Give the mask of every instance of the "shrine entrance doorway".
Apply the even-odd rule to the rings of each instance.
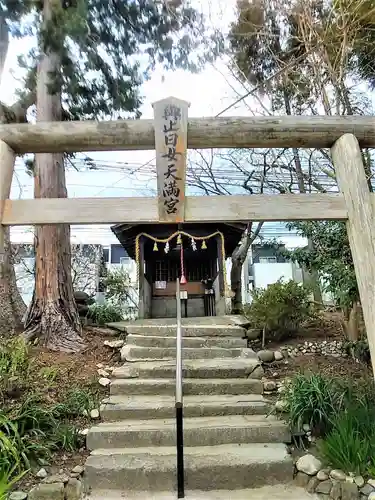
[[[226,255],[230,256],[240,240],[244,230],[244,224],[190,224],[136,225],[120,224],[113,227],[113,231],[130,256],[137,261],[139,288],[139,318],[176,318],[176,279],[182,275],[181,283],[182,315],[186,317],[196,317],[222,315],[228,312],[226,297],[228,292],[225,259]]]

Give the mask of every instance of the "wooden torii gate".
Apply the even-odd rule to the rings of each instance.
[[[360,147],[375,147],[375,117],[361,116],[308,116],[198,118],[188,119],[188,103],[175,98],[168,98],[154,104],[154,120],[130,120],[103,122],[64,122],[9,125],[0,125],[0,263],[4,250],[2,226],[50,224],[141,223],[186,222],[283,221],[306,220],[345,220],[356,273],[373,366],[375,365],[375,195],[370,193],[365,174]],[[293,148],[330,148],[340,192],[336,194],[298,194],[264,195],[204,196],[185,197],[186,152],[187,148]],[[14,200],[9,199],[16,154],[121,150],[147,150],[156,148],[158,187],[158,197],[46,199]]]

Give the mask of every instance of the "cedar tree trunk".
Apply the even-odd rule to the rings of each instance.
[[[83,346],[80,321],[74,297],[71,272],[70,226],[60,225],[36,226],[36,238],[35,287],[32,303],[29,309],[25,325],[25,338],[39,337],[43,345],[51,349],[69,352],[79,351]],[[43,122],[62,120],[61,94],[56,77],[59,73],[60,61],[58,55],[52,52],[45,46],[39,62],[37,77],[37,120]],[[63,153],[57,154],[36,154],[35,191],[35,197],[46,198],[67,198]],[[52,9],[57,0],[44,0],[44,19],[45,25],[52,17]]]
[[[26,306],[17,287],[11,246],[9,232],[9,227],[4,227],[4,261],[0,265],[0,332],[4,335],[10,336],[22,328],[22,321],[26,311]],[[0,12],[0,82],[2,77],[9,44],[9,32],[4,12]],[[7,123],[8,119],[2,111],[0,113],[0,123]]]
[[[0,263],[0,332],[4,335],[8,336],[13,334],[22,329],[22,321],[26,311],[26,306],[17,287],[12,254],[8,227],[4,227],[4,261],[2,265]]]

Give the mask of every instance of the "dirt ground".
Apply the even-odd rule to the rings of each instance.
[[[343,376],[353,378],[360,378],[372,376],[372,368],[364,363],[355,361],[349,357],[343,358],[337,358],[330,356],[316,355],[302,355],[277,362],[273,362],[272,365],[264,365],[265,373],[267,377],[274,378],[292,377],[294,373],[318,372],[328,376]],[[278,341],[270,341],[266,342],[266,349],[278,350],[284,347],[293,347],[308,342],[318,342],[338,340],[343,341],[343,333],[340,321],[340,314],[336,312],[324,312],[321,318],[308,324],[296,335],[291,338],[285,339]],[[254,347],[258,350],[260,345]]]

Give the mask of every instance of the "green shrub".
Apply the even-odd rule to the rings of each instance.
[[[289,421],[292,428],[298,431],[302,429],[303,424],[308,424],[316,435],[322,435],[331,427],[331,423],[337,409],[341,407],[343,396],[338,387],[337,382],[333,379],[325,377],[319,374],[298,374],[290,382],[285,385],[282,398],[286,405],[286,409],[289,414]]]
[[[104,304],[94,304],[90,306],[88,311],[87,318],[91,320],[95,323],[99,325],[104,325],[107,323],[112,322],[123,321],[123,314],[119,306],[108,303]]]
[[[375,465],[375,407],[362,406],[359,402],[359,404],[353,404],[346,409],[337,413],[332,422],[332,428],[321,442],[319,448],[321,455],[325,460],[329,464],[336,468],[342,469],[347,473],[352,472],[363,475],[369,472]]]
[[[265,289],[257,289],[252,292],[252,303],[245,306],[245,313],[254,328],[265,328],[267,333],[271,333],[276,338],[281,339],[296,332],[300,327],[303,322],[314,317],[314,309],[310,300],[308,288],[291,280],[287,282],[280,280],[275,283],[270,285]]]
[[[38,458],[48,456],[49,450],[44,441],[46,437],[45,433],[36,428],[25,432],[17,420],[13,420],[8,416],[4,414],[0,414],[0,472],[2,473],[11,470],[15,467],[16,473],[21,473],[30,467],[30,463],[37,460]]]
[[[0,469],[0,500],[7,500],[9,493],[13,487],[18,481],[22,479],[27,472],[26,470],[21,473],[17,474],[17,468],[16,464],[13,468],[9,469]]]

